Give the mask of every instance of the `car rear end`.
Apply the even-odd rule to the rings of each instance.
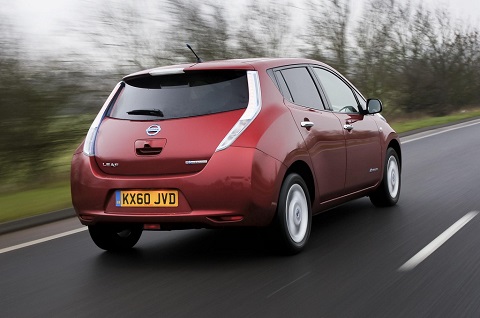
[[[184,65],[141,72],[126,77],[116,86],[92,124],[85,140],[75,153],[72,162],[71,181],[73,205],[81,222],[85,225],[120,223],[134,223],[148,230],[166,230],[182,228],[220,227],[229,226],[261,226],[269,224],[275,212],[272,195],[276,190],[275,178],[281,166],[278,160],[255,148],[257,140],[243,141],[240,147],[235,145],[236,140],[261,112],[262,104],[259,73],[250,66],[232,68],[218,67],[196,70]]]

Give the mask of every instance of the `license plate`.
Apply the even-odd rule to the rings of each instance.
[[[178,191],[174,190],[150,190],[146,191],[142,190],[130,190],[126,191],[118,190],[115,192],[116,198],[116,206],[119,207],[178,207]]]

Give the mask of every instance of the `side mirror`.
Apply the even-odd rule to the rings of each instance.
[[[382,102],[378,99],[369,99],[368,98],[366,107],[367,109],[367,113],[370,114],[380,113],[382,111],[383,107]]]

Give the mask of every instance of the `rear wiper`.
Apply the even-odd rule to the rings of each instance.
[[[162,111],[158,109],[135,109],[137,110],[132,110],[127,112],[127,114],[132,115],[146,115],[151,116],[164,117],[164,115]]]

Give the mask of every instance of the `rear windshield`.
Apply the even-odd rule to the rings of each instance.
[[[248,103],[248,89],[246,71],[210,71],[208,72],[193,72],[181,74],[154,76],[147,75],[126,80],[108,115],[113,118],[133,120],[156,120],[171,119],[205,115],[246,108]]]

